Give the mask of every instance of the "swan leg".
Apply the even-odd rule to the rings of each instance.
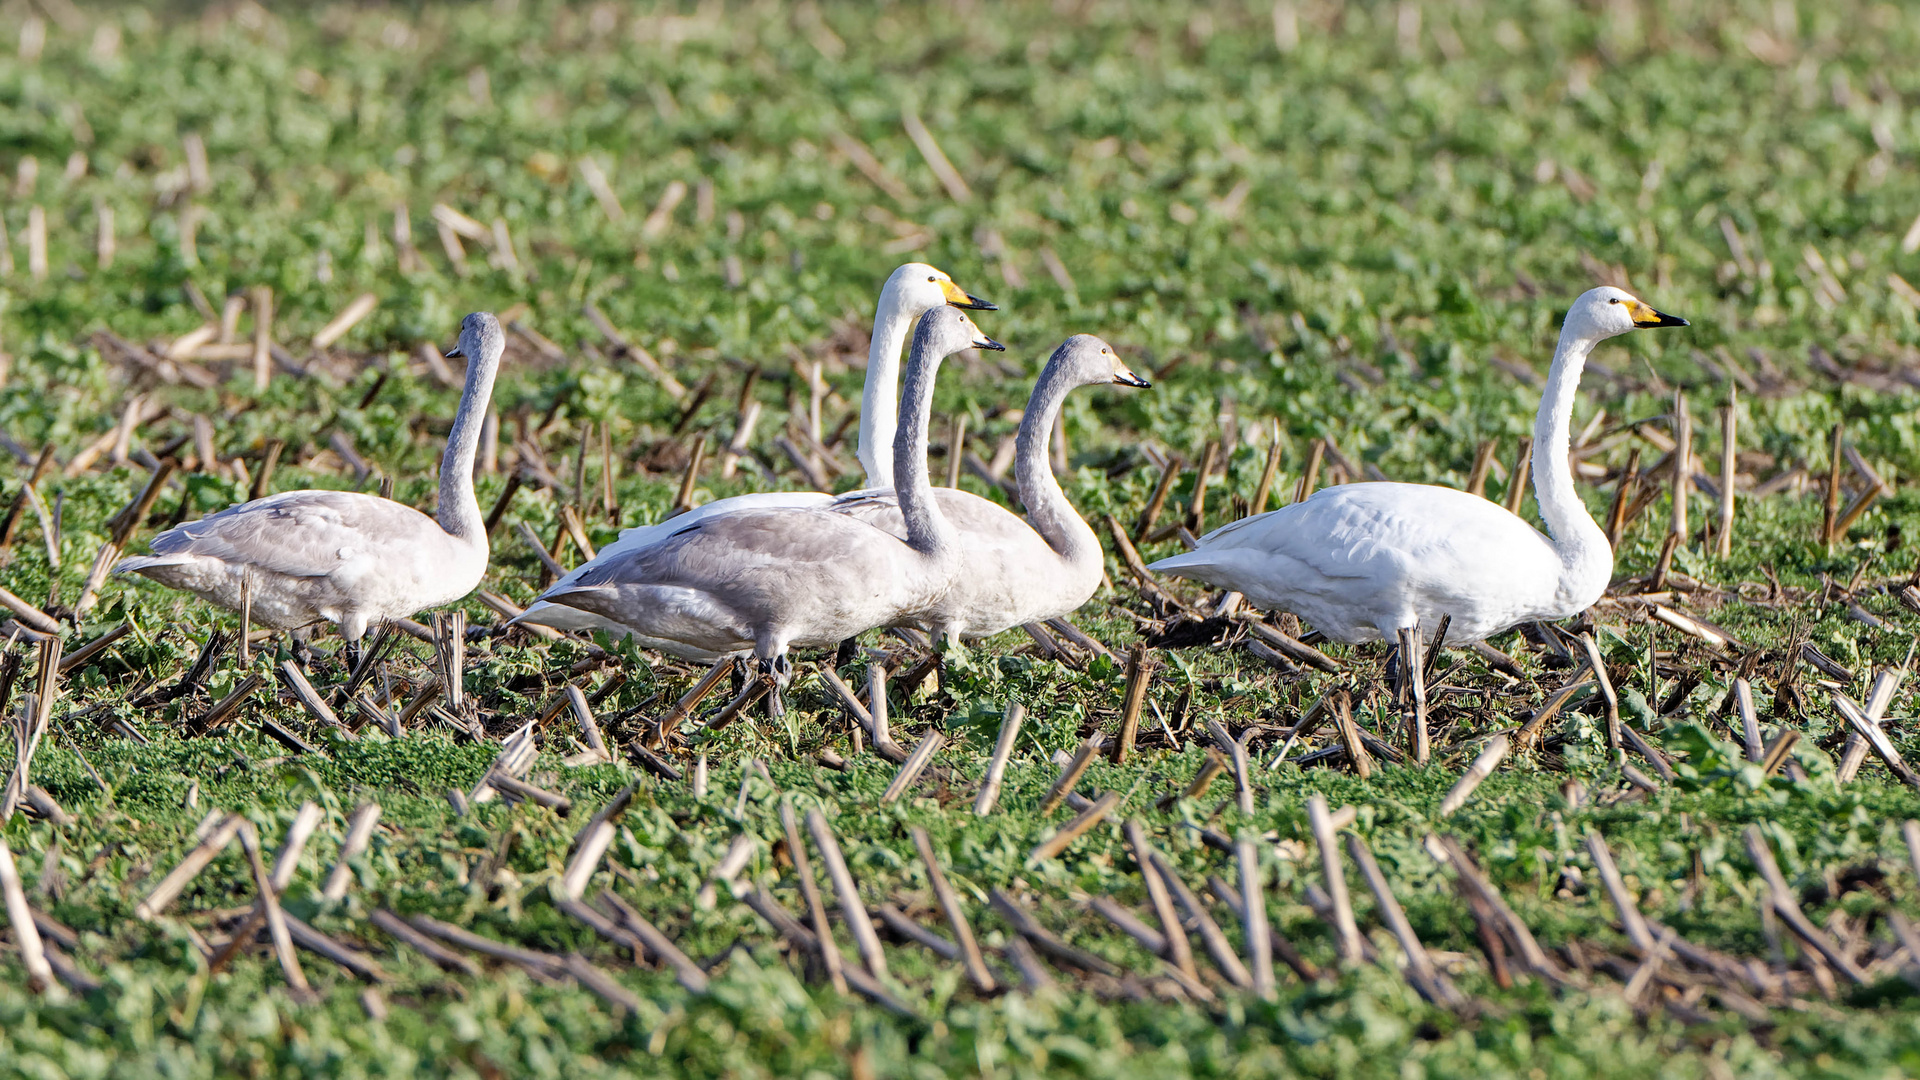
[[[785,715],[784,690],[792,678],[792,664],[789,655],[783,652],[775,657],[758,661],[760,676],[771,683],[767,697],[767,713],[770,719],[778,720]]]
[[[844,639],[838,645],[831,666],[836,670],[846,666],[856,657],[858,648],[858,636]]]
[[[304,671],[311,671],[315,655],[310,642],[311,632],[308,627],[300,627],[289,632],[291,658]]]
[[[1405,722],[1413,759],[1416,763],[1425,764],[1430,758],[1427,700],[1424,678],[1426,638],[1419,619],[1414,617],[1388,635],[1383,625],[1383,636],[1393,643],[1395,662],[1394,692],[1396,700],[1405,710]]]
[[[782,691],[792,677],[792,662],[788,654],[786,635],[773,632],[764,632],[757,637],[754,651],[760,676],[771,682],[767,706],[769,716],[776,719],[784,715],[785,710]]]
[[[938,628],[933,636],[934,657],[936,662],[934,674],[938,687],[939,700],[949,705],[953,702],[950,675],[950,661],[955,650],[962,649],[960,627],[952,625]]]

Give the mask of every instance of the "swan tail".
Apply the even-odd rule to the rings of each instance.
[[[123,558],[112,568],[112,573],[117,576],[132,573],[139,573],[143,574],[152,569],[176,566],[188,561],[188,557],[178,556],[163,556],[149,555]]]
[[[1203,548],[1161,559],[1147,565],[1147,569],[1154,572],[1172,574],[1176,576],[1191,577],[1197,572],[1216,567],[1220,562]]]
[[[563,603],[540,598],[508,622],[509,626],[526,624],[543,626],[560,630],[589,630],[604,624],[598,618]]]
[[[535,606],[543,604],[553,606],[578,607],[577,601],[619,591],[618,587],[610,584],[575,584],[557,584],[550,588],[539,597]],[[526,618],[536,609],[531,605],[527,612],[514,621],[536,621]]]

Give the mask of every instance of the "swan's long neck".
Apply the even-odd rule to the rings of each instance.
[[[863,390],[858,445],[858,459],[866,472],[866,487],[884,489],[894,484],[894,446],[899,406],[897,390],[901,353],[914,320],[891,283],[883,291],[877,303]]]
[[[449,535],[467,542],[485,542],[485,525],[475,494],[473,471],[486,411],[500,360],[500,349],[488,348],[485,355],[470,357],[463,395],[450,432],[440,469],[437,521]]]
[[[1583,366],[1598,340],[1563,330],[1547,380],[1535,427],[1531,466],[1539,511],[1569,576],[1591,576],[1599,566],[1603,577],[1611,572],[1612,552],[1604,533],[1591,516],[1577,492],[1569,460],[1571,417]]]
[[[1096,536],[1069,502],[1052,471],[1048,445],[1067,396],[1075,387],[1061,366],[1050,362],[1037,382],[1022,419],[1016,442],[1016,479],[1029,522],[1050,547],[1070,566],[1099,565],[1103,556]]]
[[[927,465],[927,440],[936,373],[944,357],[926,342],[924,332],[914,344],[905,379],[904,403],[892,449],[894,460],[894,483],[910,546],[928,556],[939,556],[958,551],[958,536],[935,502]]]

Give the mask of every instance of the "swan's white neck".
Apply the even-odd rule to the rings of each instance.
[[[1597,576],[1602,587],[1611,574],[1613,554],[1604,532],[1594,521],[1577,492],[1569,460],[1572,411],[1585,361],[1599,339],[1563,329],[1536,418],[1531,466],[1539,511],[1563,563],[1562,590],[1576,593],[1588,591]]]
[[[862,396],[857,457],[866,472],[866,487],[884,489],[894,484],[894,445],[899,407],[896,384],[899,376],[900,356],[915,318],[907,310],[899,292],[890,281],[877,302]]]
[[[485,525],[475,494],[473,471],[486,411],[501,357],[499,348],[486,350],[488,355],[469,357],[465,386],[444,453],[439,474],[439,496],[436,514],[439,524],[451,537],[471,543],[485,544]]]
[[[927,465],[927,439],[936,374],[944,357],[934,348],[925,347],[925,334],[921,335],[908,362],[904,391],[904,404],[892,449],[896,495],[906,528],[908,544],[925,555],[939,559],[958,553],[958,537],[935,501]],[[872,385],[872,371],[867,382]]]
[[[1068,394],[1076,387],[1060,367],[1050,362],[1037,382],[1022,419],[1016,442],[1016,479],[1030,524],[1067,566],[1078,569],[1090,565],[1098,567],[1103,559],[1097,537],[1071,505],[1052,471],[1049,450],[1051,436]]]

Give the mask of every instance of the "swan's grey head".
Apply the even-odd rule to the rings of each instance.
[[[450,358],[464,357],[472,361],[491,357],[496,358],[504,351],[504,337],[497,318],[489,312],[474,312],[465,317],[462,323],[456,347],[445,355]]]
[[[1058,367],[1074,386],[1113,384],[1150,389],[1151,382],[1133,372],[1109,343],[1091,334],[1077,334],[1066,340],[1049,359],[1049,367]]]
[[[1622,289],[1603,285],[1582,294],[1569,309],[1563,326],[1585,337],[1598,339],[1620,335],[1635,329],[1689,325],[1687,320],[1658,311]]]
[[[1001,351],[1005,347],[982,334],[965,312],[951,306],[941,306],[922,316],[914,338],[913,349],[915,353],[942,358],[969,348],[977,348]]]
[[[893,272],[883,289],[883,297],[891,295],[909,317],[917,317],[926,312],[946,305],[973,310],[997,310],[996,305],[970,294],[956,284],[948,274],[928,264],[915,262],[902,265]]]

